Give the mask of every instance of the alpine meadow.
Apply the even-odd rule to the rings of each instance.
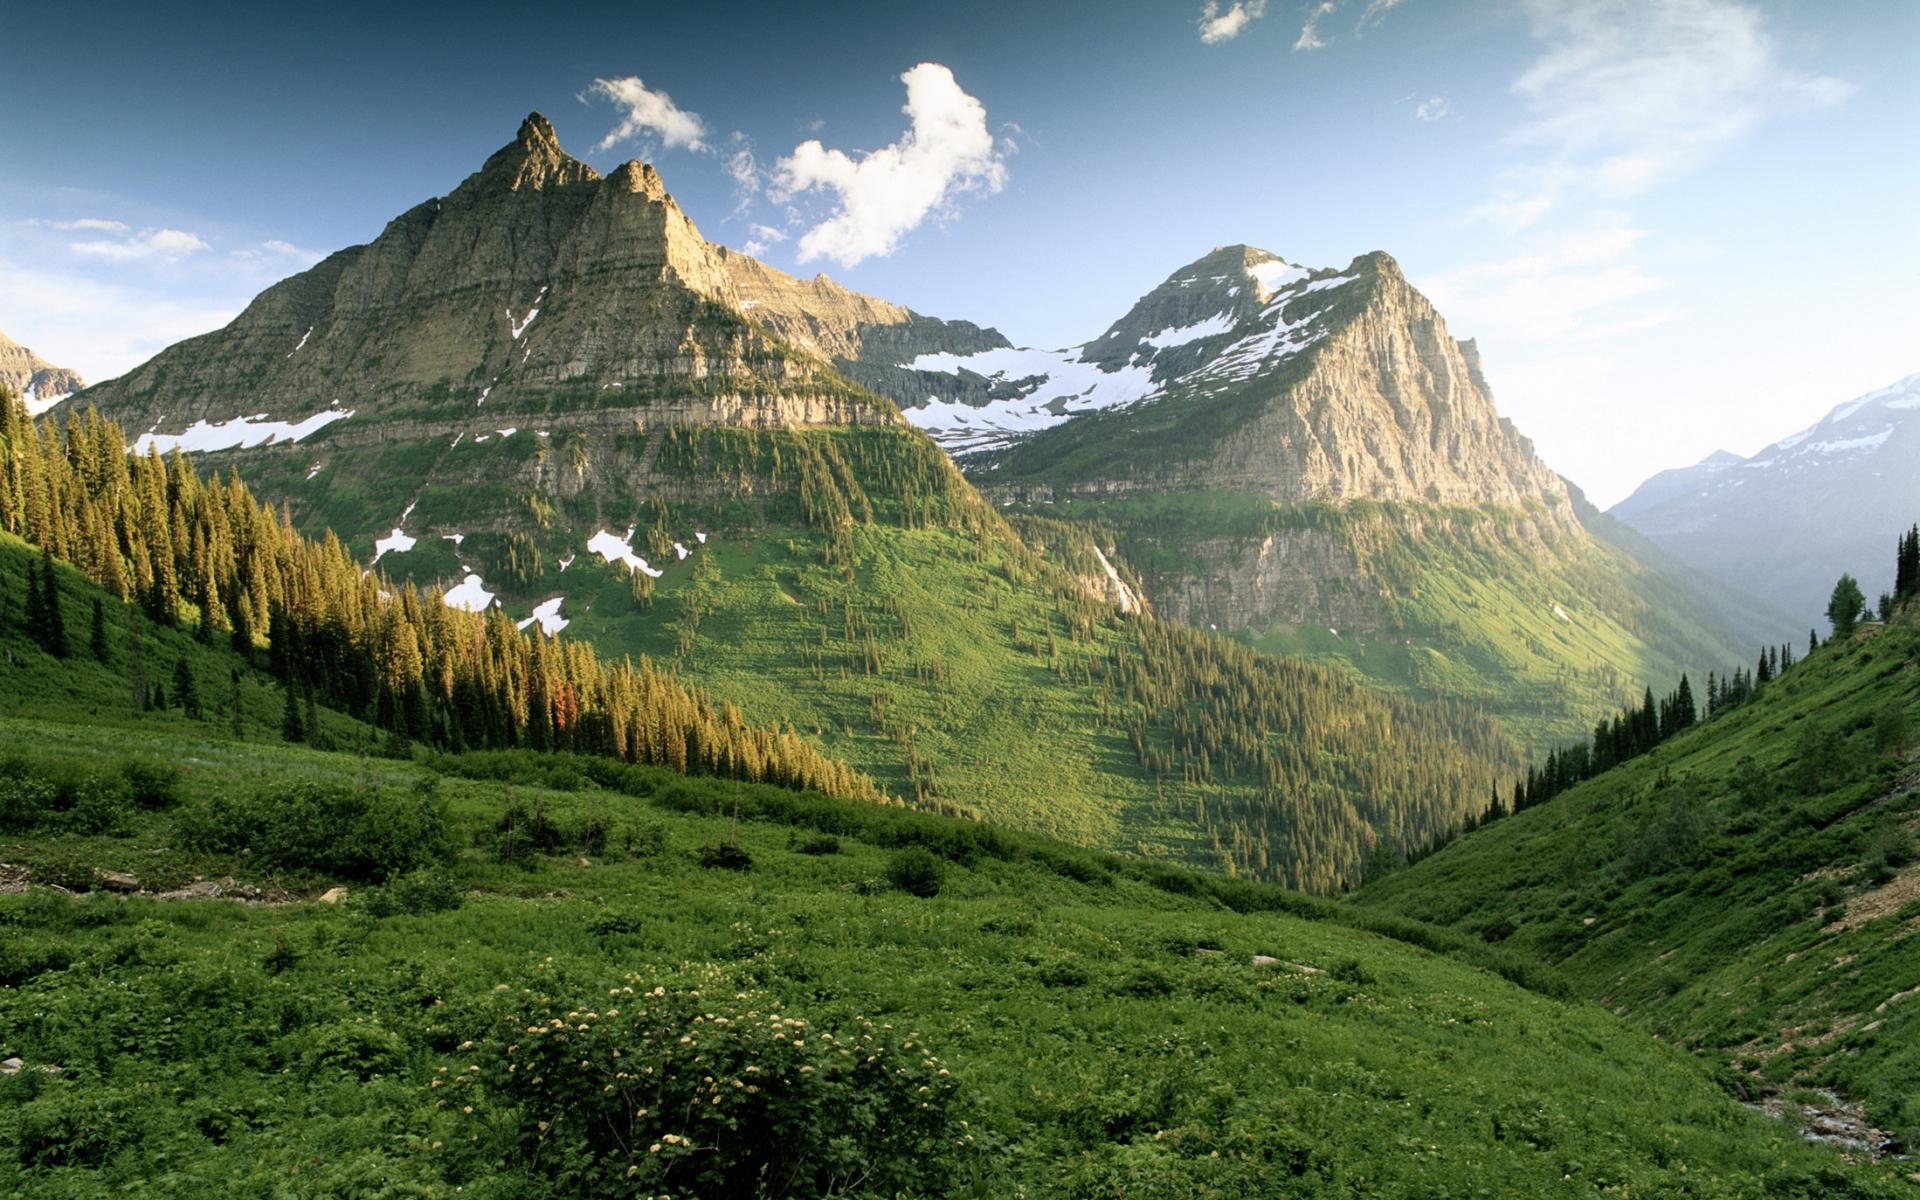
[[[1759,0],[1090,4],[471,7],[176,13],[120,3],[11,12],[8,43],[87,82],[0,74],[11,162],[0,197],[0,1193],[21,1198],[655,1200],[1689,1197],[1693,1200],[1920,1198],[1920,384],[1915,374],[1920,10],[1889,0],[1820,9]]]

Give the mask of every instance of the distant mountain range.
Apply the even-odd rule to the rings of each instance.
[[[80,376],[72,370],[52,364],[0,332],[0,387],[10,388],[24,398],[30,413],[37,415],[45,412],[85,386]]]
[[[1833,585],[1843,571],[1857,576],[1870,601],[1892,586],[1892,549],[1899,534],[1920,519],[1920,373],[1835,407],[1819,423],[1770,445],[1749,459],[1722,450],[1694,465],[1659,472],[1609,511],[1674,556],[1727,585],[1747,592],[1806,623],[1820,623]]]

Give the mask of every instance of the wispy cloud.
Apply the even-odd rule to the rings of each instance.
[[[30,223],[54,230],[65,232],[96,232],[123,233],[131,231],[126,223],[117,220],[100,218],[80,218],[69,220],[37,220]]]
[[[1415,118],[1424,122],[1440,121],[1452,113],[1451,104],[1443,97],[1433,96],[1419,103],[1415,110]]]
[[[1516,230],[1539,220],[1566,197],[1588,195],[1612,204],[1694,167],[1769,115],[1840,104],[1854,87],[1836,78],[1803,73],[1784,63],[1758,9],[1732,0],[1658,0],[1650,4],[1588,3],[1577,0],[1529,0],[1530,22],[1545,51],[1511,86],[1530,116],[1512,136],[1512,144],[1533,157],[1509,170],[1497,195],[1482,208],[1482,214]]]
[[[789,235],[785,230],[759,223],[751,223],[748,228],[749,237],[744,243],[742,248],[748,254],[757,257],[763,255],[770,246],[786,241]]]
[[[612,79],[596,78],[581,97],[583,102],[596,98],[611,101],[621,113],[621,120],[595,147],[603,152],[623,142],[654,139],[664,148],[704,149],[705,125],[700,115],[679,108],[665,92],[647,88],[639,77],[628,76]]]
[[[801,262],[827,257],[846,267],[894,251],[902,237],[964,193],[996,193],[1006,182],[1005,152],[988,129],[984,104],[961,89],[948,67],[922,62],[900,76],[908,91],[904,110],[912,124],[897,142],[856,158],[813,139],[802,143],[776,165],[777,199],[816,190],[831,192],[838,202],[833,216],[803,233],[797,245]]]
[[[212,249],[210,245],[197,235],[181,230],[166,228],[145,230],[135,235],[119,222],[71,222],[74,228],[121,233],[120,237],[72,242],[70,247],[75,253],[104,261],[125,262],[146,260],[173,261]]]
[[[1497,339],[1510,342],[1545,343],[1594,339],[1670,321],[1682,315],[1676,306],[1652,304],[1646,299],[1669,285],[1633,259],[1633,252],[1649,231],[1629,225],[1619,214],[1610,214],[1572,231],[1536,234],[1525,240],[1518,254],[1420,280],[1420,287],[1456,322]],[[1631,311],[1621,311],[1632,300]]]
[[[120,375],[172,343],[222,326],[239,311],[239,304],[209,304],[183,299],[167,289],[145,289],[88,280],[64,273],[25,269],[0,259],[0,311],[21,315],[18,323],[10,318],[8,332],[49,360],[77,369],[91,383]]]
[[[1252,22],[1265,15],[1267,0],[1237,0],[1222,12],[1218,0],[1208,0],[1203,8],[1199,26],[1201,40],[1207,44],[1215,44],[1234,39]]]
[[[1325,17],[1331,15],[1336,9],[1336,4],[1331,0],[1324,1],[1308,9],[1300,33],[1293,46],[1295,51],[1309,51],[1323,48],[1327,44],[1318,29],[1319,22]]]

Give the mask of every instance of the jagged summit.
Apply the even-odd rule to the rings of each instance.
[[[893,399],[908,399],[896,369],[875,362],[937,350],[970,351],[1007,343],[993,330],[935,320],[845,288],[822,275],[805,282],[705,240],[652,165],[631,160],[604,176],[563,150],[551,121],[533,112],[511,140],[450,192],[402,213],[371,243],[342,250],[314,268],[269,288],[225,329],[171,348],[126,376],[89,393],[89,401],[167,445],[200,422],[213,427],[182,444],[204,450],[311,433],[308,421],[339,422],[327,436],[351,439],[377,415],[428,421],[450,439],[505,414],[569,412],[568,421],[654,423],[668,419],[761,427],[898,421],[891,408],[848,386],[842,372]]]

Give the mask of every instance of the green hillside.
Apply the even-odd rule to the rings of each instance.
[[[1790,634],[1782,620],[1625,543],[1636,538],[1576,499],[1584,533],[1574,534],[1518,511],[1371,502],[1293,505],[1233,492],[1190,492],[1106,500],[1075,498],[1020,509],[1081,523],[1144,580],[1148,595],[1178,592],[1193,580],[1225,577],[1254,560],[1271,537],[1314,544],[1328,565],[1317,620],[1258,618],[1232,635],[1269,654],[1304,657],[1338,666],[1371,684],[1426,698],[1460,700],[1498,719],[1504,729],[1535,753],[1591,729],[1593,721],[1662,682],[1736,665],[1749,645]]]
[[[498,480],[406,491],[401,470],[365,461],[390,449],[325,451],[340,476],[395,490],[381,502],[410,510],[417,528],[460,529],[382,556],[377,575],[359,575],[373,540],[337,542],[324,524],[338,510],[336,480],[285,513],[309,532],[310,572],[335,581],[348,632],[307,628],[329,605],[307,605],[289,624],[302,643],[330,648],[331,701],[355,716],[434,746],[519,744],[623,753],[646,733],[624,718],[576,720],[564,697],[620,708],[627,673],[669,672],[748,725],[782,731],[781,758],[826,756],[866,777],[836,787],[1081,842],[1331,893],[1380,848],[1410,850],[1477,816],[1523,760],[1497,725],[1463,703],[1380,692],[1326,666],[1278,658],[1111,606],[1088,583],[1092,543],[1067,535],[1040,553],[1023,541],[921,433],[892,427],[810,431],[672,430],[581,449],[583,468],[610,482],[589,491],[528,498]],[[562,639],[534,643],[530,670],[498,609],[486,619],[486,648],[446,634],[438,589],[478,576],[515,619],[557,599]],[[252,599],[271,553],[241,554],[208,591],[182,542],[175,591],[205,596],[216,630],[261,629],[269,602]],[[82,420],[83,435],[39,439],[34,459],[70,493],[114,427]],[[280,474],[317,451],[304,443],[221,457],[275,494],[300,486]],[[380,590],[402,582],[426,587],[396,609],[420,646],[455,658],[454,679],[382,628]],[[234,482],[234,493],[238,541],[288,538]],[[191,464],[135,458],[142,479],[176,475],[199,516]],[[516,690],[509,719],[470,692],[496,678]],[[642,571],[586,548],[603,534],[655,566]],[[525,529],[484,525],[511,510],[541,517]],[[705,737],[713,774],[736,773]],[[597,665],[580,662],[573,648],[597,647]],[[645,461],[654,485],[622,471]],[[536,454],[568,461],[564,442]],[[230,539],[217,519],[208,546]],[[363,649],[385,665],[364,670]]]
[[[1089,853],[960,821],[593,760],[499,752],[396,763],[148,726],[133,731],[7,716],[0,725],[9,788],[48,772],[114,780],[127,760],[172,760],[113,836],[44,829],[2,835],[0,1055],[22,1060],[0,1083],[0,1190],[19,1197],[212,1196],[254,1191],[289,1197],[888,1195],[1177,1198],[1197,1195],[1891,1197],[1904,1192],[1884,1168],[1850,1166],[1727,1098],[1706,1066],[1587,1004],[1526,990],[1476,965],[1501,966],[1500,951],[1328,902]],[[317,804],[360,808],[368,817],[318,842],[299,818]],[[201,876],[243,900],[156,898]]]
[[[1920,820],[1920,772],[1913,753],[1920,728],[1920,613],[1911,604],[1896,620],[1829,643],[1762,687],[1755,698],[1546,803],[1494,823],[1414,866],[1370,883],[1357,894],[1361,905],[1456,927],[1535,959],[1632,1022],[1736,1067],[1749,1091],[1812,1102],[1811,1088],[1827,1088],[1863,1104],[1868,1121],[1912,1145],[1920,1133],[1920,873],[1915,846]]]

